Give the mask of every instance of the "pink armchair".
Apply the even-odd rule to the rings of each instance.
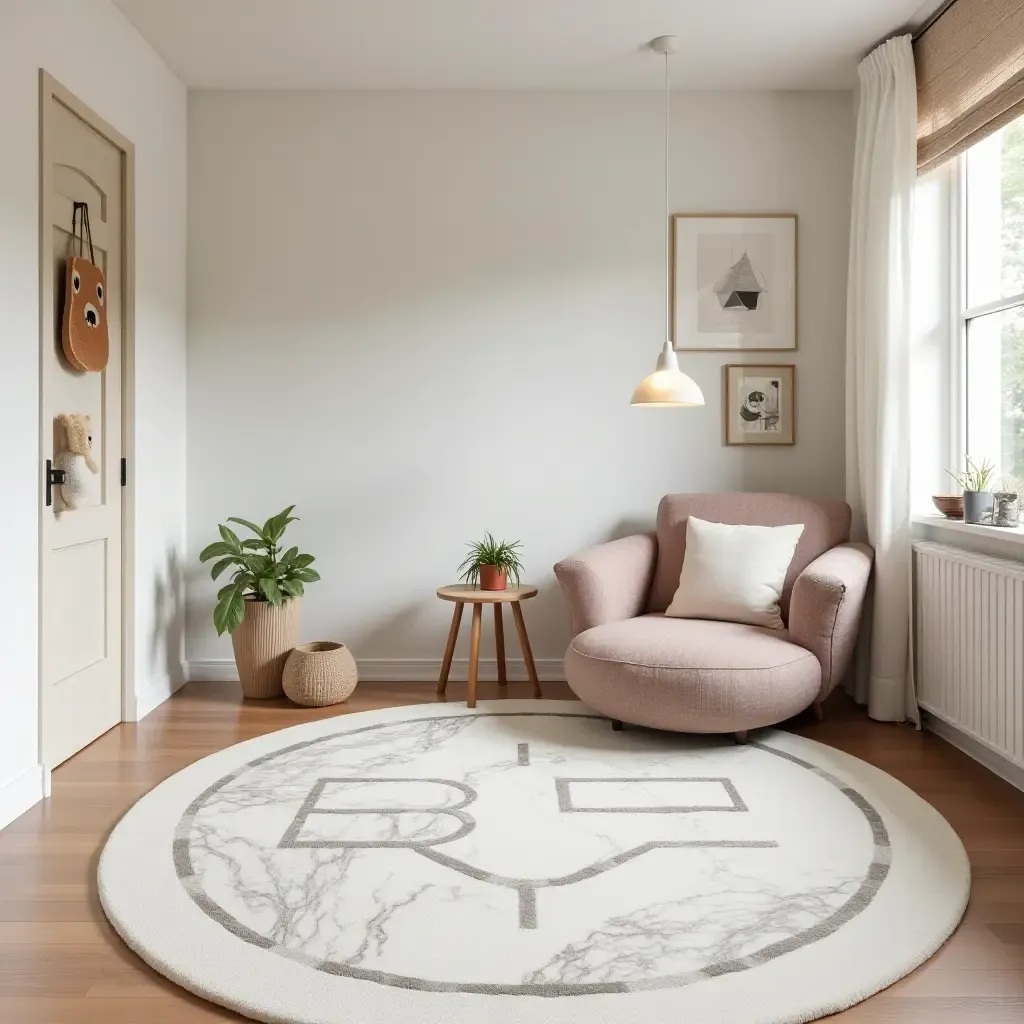
[[[846,673],[855,647],[873,556],[867,545],[849,543],[851,511],[844,502],[767,493],[669,494],[659,504],[656,533],[631,536],[594,547],[554,566],[571,614],[573,637],[565,658],[565,676],[572,690],[587,704],[610,717],[617,728],[624,722],[675,731],[734,734],[742,743],[748,730],[777,723],[813,704],[819,718],[823,701]],[[767,526],[805,524],[779,600],[786,629],[778,630],[720,621],[668,618],[663,614],[677,588],[685,550],[686,520],[690,514],[709,521]]]

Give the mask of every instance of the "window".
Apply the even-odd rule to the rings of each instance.
[[[966,452],[975,460],[991,459],[999,476],[1024,479],[1024,118],[1018,119],[968,150],[963,159],[964,186],[962,318],[965,374],[964,417]]]

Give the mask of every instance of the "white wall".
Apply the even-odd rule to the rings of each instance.
[[[181,586],[175,580],[184,540],[184,507],[186,94],[184,88],[108,0],[29,0],[3,3],[0,12],[0,303],[3,312],[0,402],[8,433],[2,489],[5,583],[0,590],[0,826],[40,796],[42,774],[38,765],[38,527],[40,503],[38,286],[39,68],[45,69],[137,145],[136,284],[136,371],[137,491],[135,613],[138,635],[134,663],[138,713],[144,713],[181,678]]]
[[[853,118],[849,94],[679,94],[675,107],[672,206],[680,212],[798,212],[800,351],[747,359],[798,363],[798,444],[793,448],[725,448],[722,443],[722,353],[683,356],[683,366],[702,384],[708,403],[702,410],[637,410],[627,405],[632,387],[651,370],[662,339],[661,97],[648,94],[426,93],[192,93],[189,108],[188,613],[187,650],[194,679],[229,672],[230,645],[209,626],[214,588],[194,561],[226,515],[261,518],[297,502],[294,541],[316,555],[325,580],[307,592],[304,634],[349,642],[366,674],[412,677],[436,671],[451,610],[433,597],[436,586],[452,580],[467,543],[485,531],[523,540],[528,577],[544,590],[525,610],[536,654],[555,675],[568,637],[567,618],[550,570],[553,561],[587,545],[650,523],[661,495],[674,490],[769,489],[842,497],[844,486],[844,330]]]

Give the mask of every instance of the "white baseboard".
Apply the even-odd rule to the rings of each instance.
[[[366,681],[419,682],[436,682],[440,673],[441,659],[400,659],[359,659],[358,664],[359,679]],[[209,660],[193,660],[188,663],[188,678],[195,681],[214,682],[239,680],[234,659],[213,659]],[[538,676],[542,681],[561,681],[565,679],[562,659],[535,659]],[[523,659],[507,659],[508,678],[512,681],[526,681],[528,677]],[[497,680],[496,659],[480,659],[480,679],[484,681]],[[467,679],[468,659],[462,658],[453,660],[450,678],[454,681]]]
[[[149,679],[135,697],[135,707],[127,709],[126,721],[140,721],[147,715],[171,696],[184,685],[188,678],[184,666],[177,679],[164,675]]]
[[[945,740],[1018,789],[1024,791],[1024,769],[955,725],[924,709],[922,716],[922,726]]]
[[[10,780],[0,788],[0,828],[5,827],[47,795],[49,788],[49,774],[42,764],[35,764],[26,771]]]

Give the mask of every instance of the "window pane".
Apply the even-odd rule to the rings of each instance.
[[[975,461],[990,460],[997,465],[997,474],[1024,477],[1024,306],[975,318],[967,323],[967,451]]]
[[[971,148],[967,154],[967,222],[966,226],[967,270],[967,305],[972,307],[1024,292],[1024,118],[1020,118]]]

